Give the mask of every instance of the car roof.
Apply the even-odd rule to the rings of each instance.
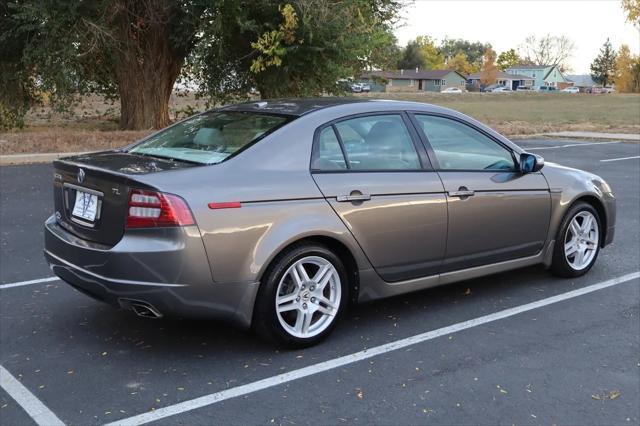
[[[389,111],[417,111],[429,113],[443,114],[469,118],[457,111],[444,107],[427,103],[401,100],[395,100],[349,97],[341,98],[333,97],[322,97],[320,98],[280,99],[263,100],[230,105],[219,108],[214,111],[227,111],[250,112],[281,115],[296,118],[304,116],[315,116],[320,114],[323,120],[329,121],[350,115],[365,113],[379,113]]]
[[[316,98],[291,98],[260,100],[236,104],[223,107],[220,110],[235,111],[268,112],[296,116],[300,116],[317,110],[335,106],[365,102],[372,102],[373,100],[366,99],[339,97],[318,97]]]
[[[390,110],[414,109],[425,110],[442,110],[442,108],[427,103],[393,100],[375,99],[371,99],[351,97],[320,97],[316,98],[300,98],[260,100],[230,105],[221,108],[218,110],[227,111],[257,112],[279,114],[297,117],[302,116],[317,111],[357,104],[374,106],[376,110],[380,111],[386,108]]]

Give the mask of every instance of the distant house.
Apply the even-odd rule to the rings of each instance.
[[[591,76],[587,74],[588,75],[567,75],[566,78],[571,82],[573,82],[573,85],[582,89],[590,89],[594,87],[601,86],[594,82]]]
[[[534,85],[535,79],[529,76],[502,72],[497,72],[495,83],[507,87],[512,90],[516,90],[518,87],[522,86],[530,88]],[[468,84],[477,88],[482,88],[481,77],[481,73],[480,72],[468,75]]]
[[[548,66],[526,65],[517,65],[507,69],[506,73],[526,76],[535,79],[533,86],[537,87],[544,86],[552,86],[561,89],[571,84],[567,80],[560,70],[558,66]]]
[[[395,92],[417,92],[421,91],[438,92],[447,88],[454,87],[465,89],[466,77],[454,70],[417,70],[374,71],[367,73],[361,76],[361,81],[369,83],[372,91]]]

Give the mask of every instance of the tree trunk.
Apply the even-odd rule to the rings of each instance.
[[[121,63],[116,73],[121,105],[120,128],[128,130],[157,129],[163,128],[170,124],[169,109],[169,100],[176,80],[179,74],[182,63],[182,58],[175,58],[167,51],[160,51],[156,52],[150,52],[137,60],[128,60]]]
[[[142,17],[128,16],[120,22],[121,27],[118,32],[122,38],[118,48],[111,51],[114,69],[121,104],[120,129],[131,130],[160,129],[170,124],[169,109],[169,100],[175,83],[180,73],[187,52],[173,47],[171,41],[171,28],[168,24],[168,16],[173,12],[161,3],[149,3],[140,10]]]

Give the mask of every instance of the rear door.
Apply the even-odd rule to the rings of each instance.
[[[384,280],[390,282],[437,274],[445,252],[447,217],[446,199],[440,179],[430,166],[424,148],[419,141],[405,113],[392,113],[360,115],[329,123],[316,131],[311,167],[313,178],[330,204],[354,236],[377,272]]]
[[[427,142],[429,155],[443,182],[448,204],[449,221],[446,256],[443,265],[442,272],[452,271],[534,255],[542,249],[546,239],[550,218],[551,201],[547,182],[541,173],[520,174],[514,154],[508,147],[467,123],[448,117],[415,113],[414,123]]]

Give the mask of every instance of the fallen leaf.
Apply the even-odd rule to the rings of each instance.
[[[363,391],[360,389],[356,389],[356,395],[358,399],[362,400],[363,398]]]
[[[592,399],[597,400],[601,400],[601,399],[600,395],[596,394],[593,394],[591,395]]]
[[[618,390],[614,390],[614,391],[609,392],[609,399],[613,400],[614,399],[618,398],[621,394],[622,393]]]

